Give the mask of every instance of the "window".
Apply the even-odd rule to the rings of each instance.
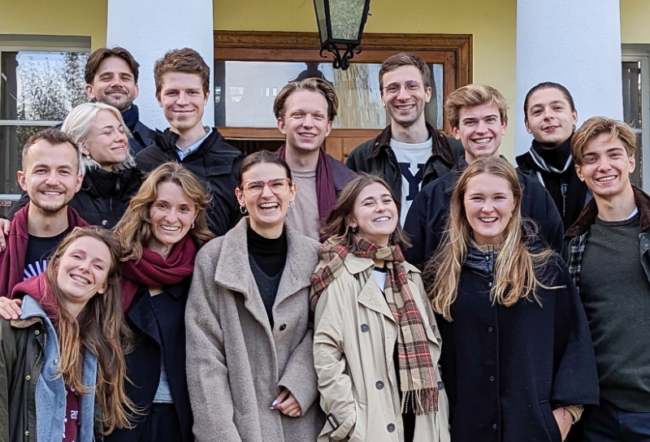
[[[0,214],[6,215],[13,201],[17,200],[21,192],[16,179],[16,171],[21,167],[21,149],[29,137],[41,129],[59,124],[73,107],[87,100],[84,91],[84,69],[89,54],[90,38],[66,37],[58,37],[4,36],[0,35]]]
[[[442,110],[445,97],[455,89],[472,81],[472,35],[424,34],[363,34],[362,52],[354,56],[348,71],[334,70],[331,64],[331,54],[325,52],[326,58],[320,56],[320,42],[317,33],[215,31],[215,61],[214,78],[215,117],[220,131],[229,142],[248,153],[261,149],[276,149],[285,139],[278,130],[273,111],[273,102],[279,91],[289,81],[315,76],[327,79],[335,86],[339,100],[339,113],[325,147],[331,155],[341,160],[357,145],[377,135],[389,122],[381,103],[378,79],[378,72],[382,61],[396,53],[404,51],[412,52],[423,58],[432,70],[432,99],[426,110],[428,122],[442,130],[450,129]]]

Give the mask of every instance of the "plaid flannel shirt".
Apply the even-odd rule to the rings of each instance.
[[[570,276],[579,294],[580,294],[580,278],[581,266],[586,244],[588,232],[586,232],[581,235],[576,236],[569,240],[565,247],[564,258],[567,265]]]

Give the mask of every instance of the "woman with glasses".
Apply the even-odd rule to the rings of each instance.
[[[300,234],[285,224],[286,212],[291,209],[297,192],[288,165],[274,153],[263,151],[247,156],[241,166],[236,194],[242,213],[247,215],[227,234],[208,243],[198,254],[186,314],[187,340],[187,375],[194,420],[194,433],[198,441],[218,440],[226,442],[253,441],[284,442],[315,441],[322,422],[319,418],[317,384],[312,355],[312,333],[309,318],[308,298],[311,274],[317,262],[319,243]]]

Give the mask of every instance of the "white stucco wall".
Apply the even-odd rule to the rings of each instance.
[[[139,106],[141,120],[151,128],[165,129],[168,125],[155,97],[155,86],[153,74],[153,68],[155,61],[163,56],[169,50],[187,47],[197,50],[205,60],[212,72],[214,67],[213,30],[213,0],[107,0],[107,47],[121,46],[129,50],[140,64],[139,96],[135,103]],[[210,100],[205,109],[203,124],[214,126],[214,111],[212,87],[213,80],[211,77]]]
[[[568,88],[574,98],[579,118],[578,125],[593,116],[600,115],[618,119],[623,119],[621,65],[621,33],[619,0],[517,0],[516,67],[516,126],[515,153],[520,154],[529,149],[532,138],[525,130],[523,104],[525,95],[532,86],[545,81],[557,82]]]

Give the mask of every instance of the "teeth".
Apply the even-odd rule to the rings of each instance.
[[[71,275],[71,279],[72,279],[81,283],[85,284],[89,284],[91,282],[85,278],[75,275]]]
[[[497,220],[497,218],[495,217],[492,217],[488,218],[480,218],[481,221],[486,222],[493,222]]]
[[[384,222],[389,221],[389,218],[387,217],[380,217],[374,220],[376,222]]]
[[[44,192],[44,194],[49,195],[58,195],[62,193],[60,192],[50,191],[48,192]]]
[[[614,180],[617,177],[613,176],[606,176],[608,177],[598,178],[597,181],[600,182],[605,182]]]
[[[276,208],[278,205],[278,203],[262,203],[264,204],[260,204],[259,208],[260,207],[264,209],[269,208]]]
[[[482,139],[478,139],[472,140],[475,142],[473,143],[482,144],[487,144],[490,140],[490,138],[480,138]]]
[[[162,225],[161,227],[163,230],[170,231],[176,231],[180,229],[180,227],[176,226],[166,226]]]

